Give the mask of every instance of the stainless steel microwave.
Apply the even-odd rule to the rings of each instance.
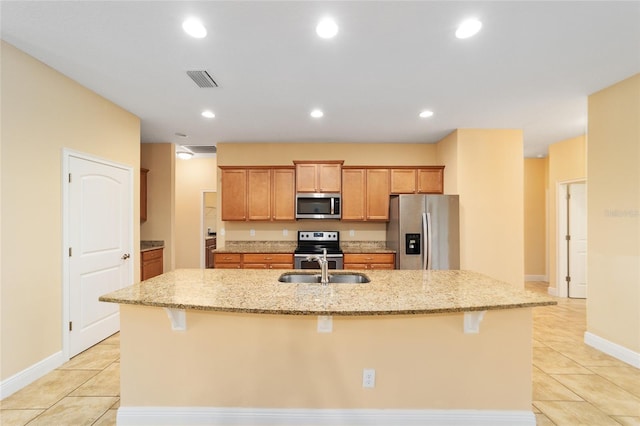
[[[341,219],[341,194],[337,193],[296,193],[296,219]]]

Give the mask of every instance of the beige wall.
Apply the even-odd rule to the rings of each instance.
[[[547,239],[546,230],[547,211],[546,200],[546,191],[547,159],[525,158],[524,163],[524,235],[525,247],[524,251],[525,261],[525,275],[542,278],[547,276],[546,265],[546,243]]]
[[[588,156],[588,167],[589,179],[587,188],[588,204],[588,294],[587,331],[616,344],[634,351],[637,357],[640,352],[640,73],[632,77],[594,94],[589,97]]]
[[[218,152],[218,165],[293,165],[293,160],[344,160],[344,165],[436,165],[436,146],[432,144],[351,144],[331,143],[321,144],[287,143],[221,143],[217,145]],[[345,241],[384,241],[386,237],[386,223],[365,222],[317,221],[266,222],[219,222],[218,231],[225,230],[223,234],[218,232],[218,247],[223,247],[226,240],[233,241],[295,241],[297,237],[296,230],[336,230],[341,232],[340,238]],[[251,237],[251,230],[255,230],[255,235]]]
[[[186,331],[173,332],[165,313],[161,308],[121,305],[123,326],[121,336],[121,407],[168,406],[178,407],[345,408],[449,409],[531,410],[532,309],[488,310],[481,324],[479,334],[463,334],[463,314],[367,316],[333,316],[333,333],[317,333],[317,316],[243,314],[186,310]],[[376,369],[375,389],[362,389],[362,371],[365,367]]]
[[[1,235],[1,321],[0,368],[2,381],[62,350],[62,188],[62,149],[67,148],[130,166],[134,171],[134,217],[139,217],[139,175],[140,123],[138,118],[8,44],[1,42],[1,139],[2,211]],[[139,223],[133,220],[133,240],[139,240]],[[139,270],[139,256],[134,254],[134,269]]]
[[[196,268],[205,267],[202,263],[204,243],[203,215],[203,191],[217,191],[217,158],[215,157],[195,158],[187,160],[175,160],[175,171],[175,268]]]
[[[163,255],[163,265],[165,273],[175,268],[175,253],[173,249],[175,236],[174,226],[175,222],[175,148],[173,144],[167,143],[141,143],[140,166],[149,170],[147,177],[147,220],[140,225],[140,240],[163,240],[165,244]]]
[[[549,286],[553,289],[557,289],[557,243],[558,239],[557,220],[557,199],[558,187],[560,183],[581,180],[586,180],[587,175],[586,166],[586,139],[584,135],[566,140],[550,145],[548,149],[548,186],[547,190],[548,194],[548,225],[547,229],[548,249],[548,264]]]
[[[447,192],[460,194],[461,268],[477,271],[520,287],[524,287],[524,267],[523,158],[522,130],[495,130],[459,129],[438,143],[438,161],[446,166],[445,170],[455,170],[456,177],[451,179],[451,174],[446,175],[447,180],[452,180],[456,186],[445,181]]]

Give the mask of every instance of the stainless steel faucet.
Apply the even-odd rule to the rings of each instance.
[[[306,258],[307,261],[317,261],[320,267],[321,271],[321,285],[327,285],[329,280],[328,273],[328,267],[327,252],[326,248],[323,248],[323,252],[322,256],[318,255],[311,255]]]

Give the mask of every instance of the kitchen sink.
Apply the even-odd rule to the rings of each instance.
[[[285,283],[321,283],[321,275],[316,273],[283,273],[277,281]],[[365,274],[359,273],[334,273],[329,275],[328,283],[341,283],[352,284],[369,283],[370,279]]]

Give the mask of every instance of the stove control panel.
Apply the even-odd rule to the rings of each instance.
[[[339,231],[298,231],[298,241],[339,241]]]

